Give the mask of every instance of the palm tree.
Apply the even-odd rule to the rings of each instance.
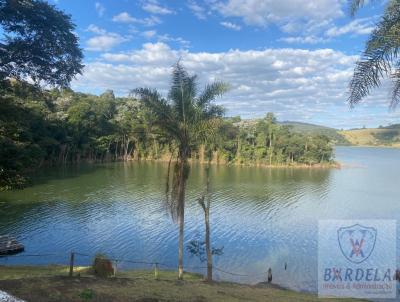
[[[400,100],[400,62],[398,59],[398,53],[400,49],[400,0],[390,0],[383,15],[370,36],[361,57],[356,64],[353,76],[349,86],[350,94],[348,100],[350,105],[353,106],[361,101],[365,97],[369,95],[372,88],[379,87],[383,78],[387,77],[391,78],[393,85],[391,93],[391,107],[394,108]],[[351,14],[354,15],[360,7],[364,4],[364,0],[351,0]]]
[[[167,99],[163,98],[157,90],[145,88],[139,88],[132,91],[133,94],[137,95],[150,111],[154,114],[157,126],[164,136],[173,142],[177,150],[177,159],[175,163],[172,184],[171,193],[169,186],[169,174],[167,177],[167,202],[171,210],[173,219],[178,221],[179,225],[178,260],[178,278],[183,280],[183,250],[184,228],[185,190],[190,170],[188,163],[188,159],[191,155],[191,151],[213,134],[219,119],[223,114],[223,107],[212,104],[215,98],[226,92],[228,87],[225,83],[217,82],[207,85],[202,93],[198,94],[197,75],[190,76],[179,62],[173,67],[172,82]]]

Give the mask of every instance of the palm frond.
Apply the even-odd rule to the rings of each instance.
[[[172,80],[171,87],[169,92],[168,97],[172,102],[177,112],[180,116],[184,116],[185,112],[185,108],[183,102],[184,96],[185,82],[187,81],[188,75],[179,62],[174,66],[172,74]]]
[[[192,138],[192,144],[198,146],[201,142],[201,144],[205,144],[211,146],[215,145],[217,141],[218,132],[222,124],[222,119],[217,117],[208,119],[204,119],[192,126],[191,131],[194,134]]]
[[[186,81],[183,93],[183,98],[182,102],[184,106],[185,110],[185,121],[191,123],[196,122],[196,111],[195,100],[197,92],[197,76],[191,76]]]
[[[217,105],[213,105],[209,106],[205,109],[203,114],[206,119],[217,117],[221,117],[223,116],[225,112],[225,108],[223,106]]]
[[[155,123],[163,130],[167,130],[171,136],[179,136],[179,131],[177,123],[175,118],[174,113],[171,109],[171,107],[166,100],[162,98],[158,91],[154,89],[144,88],[138,88],[131,91],[131,95],[138,96],[147,108],[154,114],[156,118]]]
[[[382,78],[391,74],[393,62],[397,57],[400,44],[400,1],[397,0],[388,6],[382,19],[372,33],[366,45],[366,48],[363,53],[360,60],[356,64],[355,70],[349,86],[350,95],[348,99],[349,104],[353,106],[359,102],[365,97],[370,94],[371,89],[380,86]]]
[[[191,113],[189,112],[192,105],[191,103],[195,97],[197,93],[197,75],[190,76],[180,63],[179,61],[174,67],[172,77],[172,84],[168,96],[172,103],[176,114],[180,117],[181,121],[185,121],[190,117]]]
[[[142,102],[152,110],[156,112],[158,112],[160,108],[161,109],[168,106],[168,105],[165,100],[164,100],[156,89],[144,88],[138,88],[131,90],[130,95],[133,96],[138,96]]]
[[[199,97],[197,101],[198,106],[202,107],[206,106],[211,102],[217,97],[221,96],[226,92],[229,90],[229,86],[227,83],[221,82],[214,82],[214,83],[206,85],[205,89]]]
[[[390,109],[393,110],[395,109],[400,101],[400,71],[398,68],[395,73],[392,76],[393,85],[391,99]]]
[[[179,62],[174,66],[172,73],[172,80],[170,90],[168,96],[169,99],[175,102],[179,102],[182,100],[183,96],[183,91],[185,86],[185,82],[189,76],[188,75]]]
[[[350,0],[349,2],[350,11],[350,15],[353,17],[360,8],[365,4],[365,0]]]
[[[220,118],[223,114],[223,107],[212,104],[212,101],[227,90],[228,86],[224,83],[218,82],[207,86],[203,93],[197,99],[197,77],[189,75],[179,62],[173,68],[171,87],[167,99],[163,99],[159,93],[155,90],[143,88],[139,88],[132,91],[155,116],[155,124],[176,147],[176,151],[177,160],[174,164],[173,171],[170,171],[172,156],[168,165],[168,169],[165,192],[165,203],[174,221],[177,220],[184,207],[184,194],[186,182],[189,174],[190,169],[187,160],[192,150],[200,144],[211,140],[215,137],[221,122]],[[172,181],[170,181],[169,173],[172,172]]]

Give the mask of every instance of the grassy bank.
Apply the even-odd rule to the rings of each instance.
[[[118,272],[117,277],[104,279],[94,277],[86,267],[78,267],[75,271],[75,277],[71,278],[67,277],[68,267],[56,266],[37,267],[25,266],[0,266],[0,289],[8,292],[28,302],[37,301],[45,302],[56,301],[72,302],[81,301],[100,301],[104,302],[141,301],[248,301],[321,301],[317,296],[303,293],[299,293],[268,285],[258,285],[254,286],[225,282],[217,282],[210,284],[203,281],[201,276],[197,274],[185,274],[185,281],[177,281],[175,272],[161,270],[158,281],[154,279],[153,271],[136,271]],[[331,298],[326,301],[336,301]],[[341,302],[346,301],[340,298]]]
[[[339,131],[339,134],[343,135],[352,145],[357,146],[363,146],[386,147],[400,147],[400,129],[374,128],[368,128],[364,129],[359,129]]]
[[[209,162],[191,158],[187,161],[191,164],[196,165],[217,165],[228,166],[249,167],[268,168],[272,169],[283,168],[283,169],[290,168],[311,169],[309,168],[316,169],[329,169],[333,168],[340,169],[342,165],[338,162],[333,160],[326,162],[310,164],[293,162],[293,163],[270,164],[259,162],[253,161],[245,162],[241,163],[236,161],[231,162],[221,161],[214,160]],[[170,158],[170,154],[168,157],[157,159],[140,159],[140,161],[157,162],[164,163],[168,163]],[[132,162],[139,161],[133,159],[129,161],[131,161]],[[171,160],[171,162],[176,162],[176,160]]]

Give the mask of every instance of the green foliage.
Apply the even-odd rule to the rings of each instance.
[[[290,126],[290,131],[300,133],[306,135],[316,135],[321,134],[327,136],[333,142],[337,145],[350,145],[350,143],[343,135],[339,133],[337,129],[332,128],[324,126],[307,123],[301,122],[297,122],[286,121],[282,122],[279,122],[281,125]]]
[[[93,299],[94,299],[95,295],[94,291],[93,290],[88,288],[89,289],[84,289],[79,295],[80,298],[85,301],[89,301]]]
[[[4,82],[0,90],[0,190],[19,188],[29,184],[29,173],[44,165],[56,165],[83,161],[94,162],[140,159],[161,159],[168,160],[172,155],[186,154],[187,158],[200,159],[199,153],[203,153],[202,160],[235,164],[283,165],[324,163],[332,161],[333,151],[328,137],[314,133],[301,133],[292,131],[290,126],[278,124],[273,116],[249,124],[216,118],[211,113],[221,110],[208,104],[203,111],[196,107],[185,111],[185,120],[178,115],[167,101],[160,99],[158,106],[166,106],[166,110],[160,110],[157,114],[147,106],[149,101],[115,97],[111,90],[99,96],[74,92],[70,89],[41,91],[30,85],[16,81]],[[182,171],[184,177],[189,175],[189,165],[185,164]],[[188,118],[190,111],[196,116]],[[177,167],[170,171],[180,172]],[[200,119],[199,113],[203,114],[204,119]]]
[[[333,149],[330,140],[327,136],[316,133],[304,133],[293,131],[291,126],[283,125],[279,124],[272,113],[268,113],[266,117],[254,123],[244,124],[238,127],[238,132],[228,139],[225,136],[222,145],[218,146],[223,149],[232,163],[246,164],[277,165],[306,164],[311,165],[331,162],[333,157]],[[229,145],[232,141],[236,142],[235,146]]]
[[[99,277],[107,278],[108,277],[114,276],[115,272],[114,268],[110,259],[108,259],[106,255],[101,254],[97,254],[95,257],[94,261],[92,266],[94,274]]]
[[[138,97],[148,110],[153,117],[153,123],[155,127],[155,133],[159,133],[161,137],[170,142],[169,147],[177,149],[177,160],[174,167],[174,172],[172,180],[171,192],[169,192],[169,174],[167,177],[167,187],[166,196],[167,205],[170,209],[174,220],[183,214],[185,185],[188,178],[190,169],[187,160],[198,147],[203,143],[208,142],[216,137],[215,131],[216,125],[218,125],[223,113],[223,108],[212,103],[215,98],[223,94],[228,88],[227,84],[220,82],[216,82],[206,85],[205,89],[199,94],[198,88],[197,75],[189,75],[182,65],[178,62],[175,66],[172,73],[172,83],[167,98],[163,98],[158,91],[146,88],[138,88],[133,90],[132,94]]]
[[[83,57],[77,38],[74,33],[75,26],[71,21],[71,17],[44,1],[38,0],[0,0],[0,24],[4,37],[0,42],[0,81],[6,78],[24,79],[31,78],[36,84],[42,82],[56,86],[68,86],[73,77],[82,71],[83,66],[81,62]]]
[[[357,61],[352,79],[349,86],[350,90],[350,95],[348,99],[351,106],[357,104],[364,98],[369,95],[372,89],[380,86],[383,78],[390,78],[393,83],[391,105],[392,109],[397,105],[400,99],[400,73],[398,57],[400,46],[400,0],[389,0],[383,15],[370,35],[360,59]],[[364,1],[358,0],[352,0],[352,7],[351,12],[354,13],[358,8],[364,4]]]
[[[24,83],[14,81],[4,83],[0,91],[0,186],[2,190],[23,187],[29,180],[27,174],[43,165],[71,163],[82,161],[96,161],[128,159],[135,151],[138,158],[146,153],[138,150],[149,150],[153,148],[154,140],[149,141],[150,134],[146,133],[145,126],[152,124],[143,106],[136,101],[128,98],[116,98],[107,93],[99,97],[87,94],[75,93],[70,90],[61,90],[41,91]],[[156,143],[163,143],[162,139]]]
[[[359,9],[364,5],[365,1],[366,0],[350,0],[350,12],[351,16],[354,16]]]
[[[204,246],[206,245],[205,241],[193,240],[191,240],[186,246],[187,251],[193,256],[198,257],[201,262],[203,262],[207,261],[206,247]],[[219,256],[223,255],[223,253],[224,247],[217,248],[212,246],[211,250],[211,254],[215,256]]]
[[[377,140],[378,143],[385,145],[391,145],[391,144],[400,142],[400,133],[398,128],[386,128],[384,131],[374,132],[371,133],[373,137]]]
[[[197,77],[189,75],[185,69],[178,63],[175,67],[172,76],[172,85],[166,99],[162,97],[158,91],[145,88],[139,88],[132,91],[132,94],[138,97],[149,110],[154,117],[154,124],[165,138],[173,140],[176,144],[178,148],[178,156],[183,159],[188,157],[192,149],[202,142],[206,141],[212,134],[214,127],[214,120],[222,116],[223,112],[223,108],[212,103],[215,98],[223,94],[227,89],[227,85],[223,83],[217,82],[207,85],[202,93],[198,93],[198,88]]]

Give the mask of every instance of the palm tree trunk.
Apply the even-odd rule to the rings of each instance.
[[[178,252],[178,278],[179,280],[183,280],[183,250],[184,230],[184,212],[181,208],[180,212],[179,225],[179,233]]]
[[[185,167],[186,161],[183,159],[181,159],[179,165],[179,184],[177,200],[178,202],[179,229],[178,254],[178,279],[183,281],[183,251],[184,231],[184,218],[185,196],[185,190],[186,178]]]
[[[205,210],[205,216],[206,236],[205,240],[206,244],[207,262],[207,281],[211,282],[213,278],[212,273],[212,257],[211,246],[210,233],[209,214],[209,209],[210,211],[209,205],[208,205]]]
[[[204,163],[205,155],[205,145],[203,144],[201,144],[199,148],[199,159],[200,163]]]
[[[210,179],[209,175],[210,171],[210,160],[209,162],[206,171],[207,178],[206,191],[199,200],[199,203],[202,208],[204,212],[205,224],[205,239],[207,259],[207,280],[208,282],[212,282],[212,252],[211,248],[210,229],[209,216],[210,218],[210,210],[211,202],[209,194],[210,194]]]
[[[269,164],[271,167],[272,163],[272,157],[273,153],[272,144],[272,131],[270,131],[269,136],[269,140],[270,138],[269,143],[270,152],[269,157]]]

